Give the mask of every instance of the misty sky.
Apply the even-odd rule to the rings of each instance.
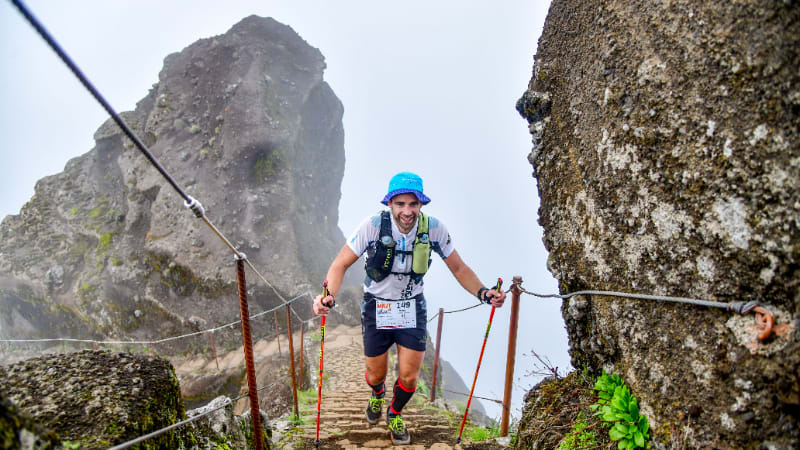
[[[295,0],[229,1],[84,0],[80,1],[28,0],[28,6],[118,112],[131,110],[157,80],[164,56],[181,50],[198,39],[221,34],[247,15],[270,16],[291,27],[312,46],[319,48],[328,63],[324,77],[344,105],[346,164],[340,206],[340,228],[348,236],[363,218],[378,211],[391,174],[406,170],[420,173],[432,202],[423,210],[441,219],[449,227],[459,253],[488,286],[499,276],[510,282],[514,275],[522,276],[526,290],[555,294],[557,285],[547,271],[541,229],[537,223],[538,201],[536,183],[526,157],[532,145],[526,122],[515,110],[515,103],[526,88],[549,1],[315,1]],[[7,0],[0,3],[0,134],[3,138],[0,168],[0,217],[16,213],[33,194],[36,180],[62,171],[66,161],[93,148],[92,135],[108,116]],[[562,369],[568,368],[567,341],[558,301],[522,296],[513,411],[518,418],[523,395],[539,378],[525,375],[532,365],[531,349],[545,356]],[[445,316],[441,356],[453,363],[468,386],[471,382],[489,314],[488,306]],[[495,316],[475,395],[502,399],[510,307],[503,307]],[[448,311],[471,305],[477,301],[460,287],[436,256],[425,282],[430,315],[441,307]],[[483,401],[491,417],[500,417],[500,407]],[[435,320],[428,329],[435,337]]]

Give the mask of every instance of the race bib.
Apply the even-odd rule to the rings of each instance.
[[[396,329],[417,328],[416,307],[416,299],[407,299],[409,300],[389,301],[384,301],[376,300],[375,304],[376,312],[376,329]]]

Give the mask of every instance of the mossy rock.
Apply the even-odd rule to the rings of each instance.
[[[100,351],[83,351],[64,355],[51,355],[35,358],[11,365],[0,382],[0,390],[25,414],[38,424],[57,433],[63,439],[87,449],[99,449],[122,443],[173,424],[183,419],[185,414],[177,379],[170,363],[159,357],[126,353],[116,353]],[[179,443],[176,432],[168,432],[147,441],[142,448],[178,448]]]
[[[20,414],[17,407],[10,403],[7,399],[0,397],[0,448],[7,449],[13,449],[28,448],[32,444],[34,448],[43,450],[61,448],[60,444],[60,440],[57,434],[49,430],[45,429],[33,422],[30,418]]]

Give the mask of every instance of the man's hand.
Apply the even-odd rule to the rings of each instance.
[[[336,303],[333,296],[329,295],[323,298],[320,294],[314,300],[312,307],[314,314],[319,315],[326,315],[330,312],[330,308]]]
[[[490,302],[493,307],[499,308],[503,306],[506,297],[506,293],[502,290],[498,291],[494,289],[489,289],[485,294],[488,299],[490,299]]]

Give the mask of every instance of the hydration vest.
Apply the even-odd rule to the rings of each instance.
[[[367,276],[372,280],[378,282],[384,279],[390,274],[409,275],[416,281],[421,279],[427,271],[431,263],[431,247],[428,232],[428,216],[420,212],[417,228],[417,232],[412,251],[398,250],[392,235],[390,211],[382,211],[379,239],[368,247],[365,268]],[[412,261],[412,272],[392,272],[392,267],[397,254],[411,255]]]

